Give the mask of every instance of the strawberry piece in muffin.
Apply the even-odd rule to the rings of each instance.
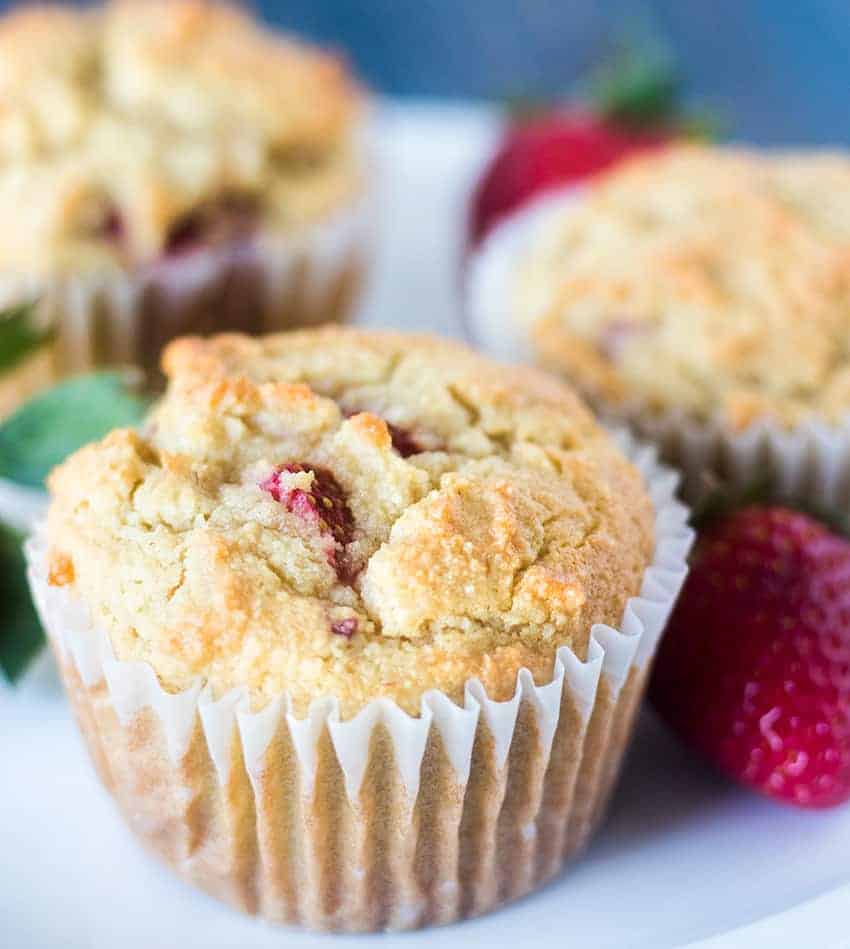
[[[283,505],[287,511],[296,515],[321,532],[329,542],[328,557],[341,579],[351,579],[351,565],[345,561],[345,548],[354,538],[354,518],[347,502],[345,494],[332,472],[323,467],[313,467],[297,462],[284,464],[261,482],[260,487]],[[308,490],[298,487],[288,486],[281,476],[308,472],[312,477],[312,485]]]

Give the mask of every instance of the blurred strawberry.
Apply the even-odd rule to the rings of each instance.
[[[544,191],[580,181],[611,166],[626,156],[664,142],[665,136],[659,133],[628,131],[590,114],[570,112],[549,114],[513,125],[509,130],[476,189],[472,201],[469,226],[471,244],[476,244],[504,217]]]
[[[808,515],[782,507],[751,506],[713,522],[699,539],[690,574],[661,645],[651,685],[651,698],[660,715],[692,746],[732,778],[771,798],[808,808],[826,808],[850,799],[850,543]]]
[[[678,108],[678,84],[671,59],[657,44],[644,41],[625,45],[590,75],[585,90],[588,105],[581,108],[539,110],[530,117],[521,115],[508,129],[472,195],[468,225],[468,242],[473,248],[500,220],[547,190],[579,183],[639,151],[661,146],[675,136],[708,134],[710,130],[707,124],[681,119]]]

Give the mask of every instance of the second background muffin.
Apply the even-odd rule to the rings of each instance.
[[[366,101],[340,60],[267,31],[233,6],[201,0],[119,0],[84,11],[49,5],[10,13],[0,21],[0,97],[0,214],[6,239],[0,237],[0,306],[38,299],[38,321],[54,328],[53,370],[57,375],[102,364],[134,364],[155,372],[161,345],[180,333],[235,329],[259,332],[344,318],[350,311],[368,263],[371,236]]]
[[[489,347],[518,349],[571,378],[604,414],[625,421],[660,445],[667,460],[684,470],[687,498],[697,502],[722,481],[727,490],[742,490],[766,481],[765,490],[818,499],[839,508],[850,498],[850,460],[847,423],[850,406],[850,365],[846,345],[850,303],[848,252],[850,245],[850,159],[839,153],[769,152],[677,145],[625,162],[580,187],[545,196],[498,227],[470,265],[467,302],[475,335]]]

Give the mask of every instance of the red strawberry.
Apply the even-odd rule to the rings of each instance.
[[[784,508],[752,506],[713,523],[700,538],[692,567],[659,653],[650,692],[657,710],[683,738],[733,778],[767,796],[803,807],[823,809],[850,799],[850,543],[807,515]]]
[[[469,221],[470,243],[475,246],[500,219],[546,190],[582,181],[634,153],[663,144],[667,136],[659,132],[628,130],[603,119],[581,113],[552,113],[530,121],[517,124],[509,129],[499,149],[487,168],[473,195]]]

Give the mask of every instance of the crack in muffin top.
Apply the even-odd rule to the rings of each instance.
[[[142,433],[122,429],[75,454],[51,474],[48,525],[50,583],[70,586],[109,633],[119,658],[147,660],[168,689],[180,689],[199,676],[218,694],[241,685],[257,707],[286,690],[301,713],[319,696],[336,695],[346,716],[384,695],[414,713],[425,690],[436,687],[460,702],[466,680],[478,676],[494,699],[508,699],[523,665],[542,683],[551,676],[556,648],[566,644],[584,659],[593,623],[619,624],[627,599],[637,594],[653,548],[653,510],[641,478],[570,388],[536,370],[499,366],[461,346],[433,338],[330,328],[254,339],[235,335],[176,341],[163,355],[169,388]]]
[[[361,96],[340,59],[266,30],[235,6],[210,0],[114,0],[100,7],[77,9],[45,4],[25,8],[0,17],[0,213],[17,224],[0,237],[0,268],[30,273],[35,269],[136,264],[152,260],[169,247],[170,234],[184,232],[191,215],[224,216],[235,202],[243,212],[249,203],[258,221],[288,233],[322,218],[356,192],[361,173],[356,130],[362,109]]]
[[[737,430],[765,416],[790,427],[811,415],[839,422],[850,410],[850,158],[841,153],[763,152],[683,144],[625,162],[588,185],[577,202],[542,230],[519,264],[514,309],[530,330],[542,363],[565,372],[588,394],[609,404],[633,401],[660,410],[681,409],[703,419],[715,415]]]

